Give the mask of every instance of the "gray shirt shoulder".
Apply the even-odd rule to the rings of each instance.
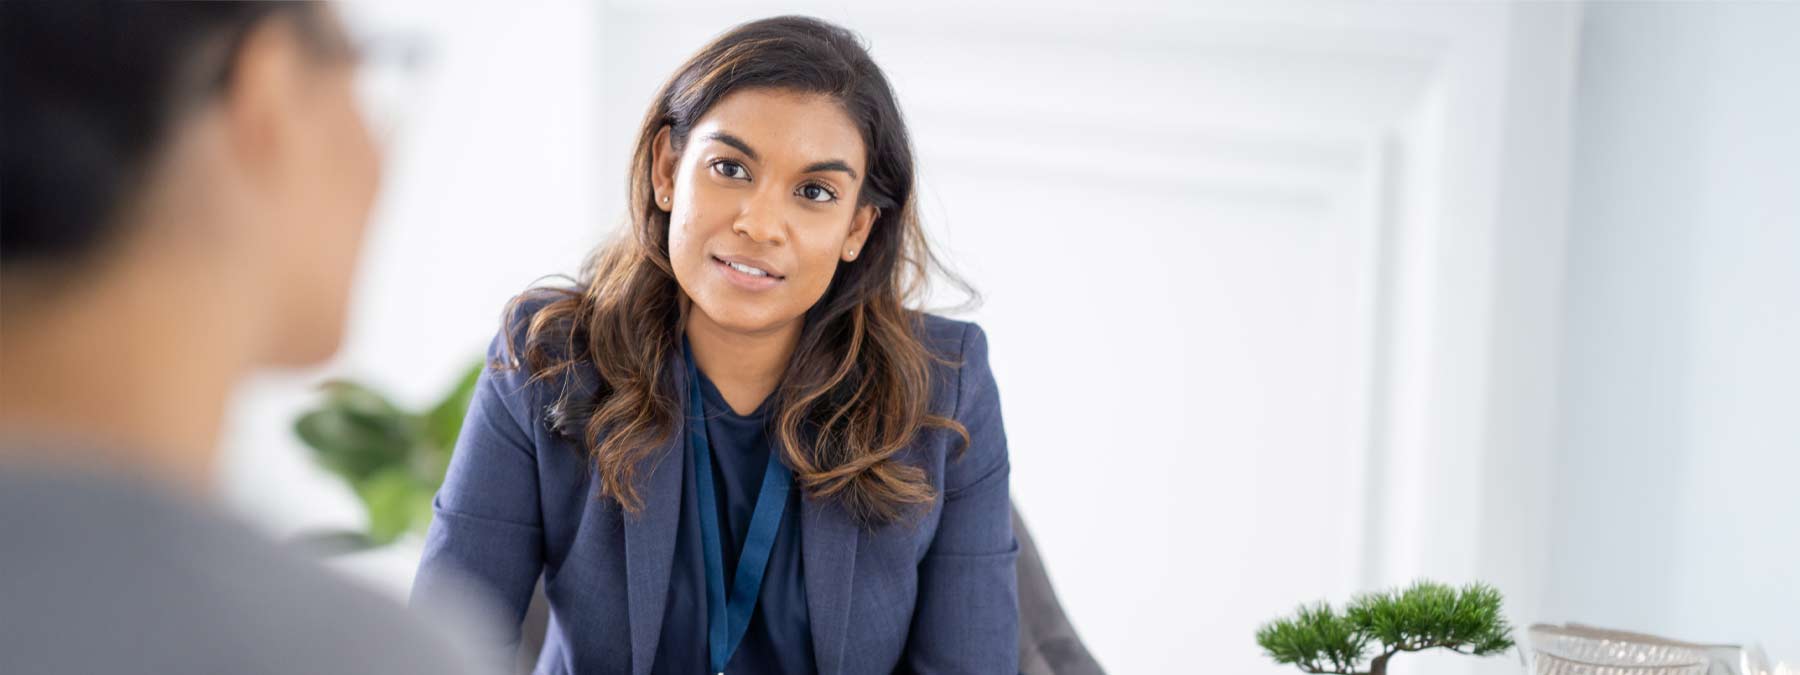
[[[157,488],[112,477],[0,468],[0,673],[58,673],[470,673],[456,639],[387,599],[373,594],[264,539],[241,524]]]

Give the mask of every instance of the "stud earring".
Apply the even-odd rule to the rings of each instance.
[[[661,197],[661,202],[665,204],[669,203],[669,196],[665,195]]]
[[[853,260],[857,254],[857,250],[853,249],[848,252],[848,257]]]

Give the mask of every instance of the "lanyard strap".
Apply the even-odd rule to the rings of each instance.
[[[711,671],[721,673],[743,638],[759,593],[768,561],[786,504],[792,480],[789,470],[779,462],[772,447],[745,541],[739,557],[729,603],[725,595],[723,566],[714,479],[697,368],[689,347],[687,357],[690,395],[688,436],[695,463],[708,602],[708,636]]]

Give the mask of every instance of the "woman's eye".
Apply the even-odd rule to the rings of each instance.
[[[747,170],[740,164],[734,161],[728,160],[722,160],[714,163],[713,167],[714,171],[727,178],[742,180],[748,178]]]
[[[814,184],[810,184],[802,187],[798,194],[807,200],[819,203],[828,203],[836,200],[836,195],[826,188],[822,186]]]

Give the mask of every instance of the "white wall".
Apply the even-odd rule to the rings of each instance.
[[[1575,620],[1713,641],[1763,640],[1776,657],[1800,661],[1800,4],[1630,4],[1601,2],[1589,6],[1582,38],[1567,280],[1562,432],[1545,619]]]

